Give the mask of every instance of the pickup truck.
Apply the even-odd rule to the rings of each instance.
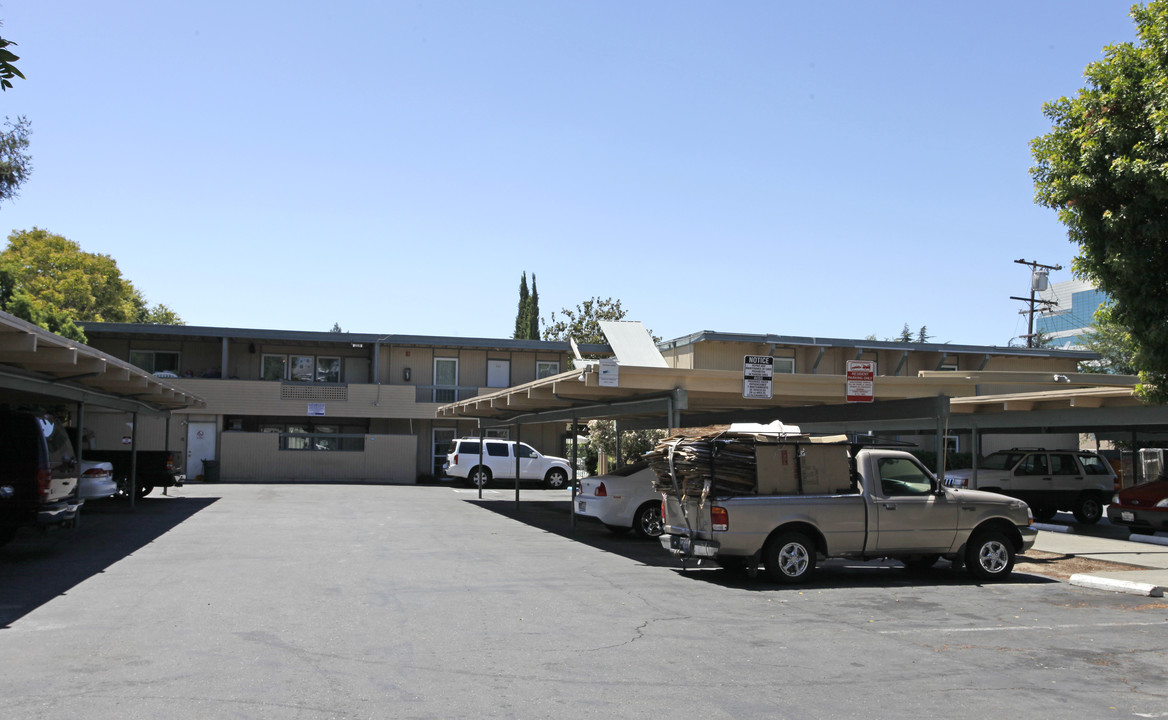
[[[704,440],[670,439],[649,454],[657,479],[655,485],[663,494],[664,533],[660,543],[676,557],[712,558],[724,567],[743,567],[753,574],[761,565],[768,577],[783,584],[805,581],[814,571],[819,558],[836,557],[862,559],[893,558],[913,568],[931,567],[941,556],[964,566],[979,580],[1001,580],[1012,572],[1016,555],[1032,547],[1036,535],[1027,504],[1020,500],[987,492],[946,487],[912,455],[898,450],[860,446],[838,439],[825,443],[807,436],[775,438],[730,435]],[[687,469],[674,459],[675,451],[686,442],[705,442],[708,446]],[[738,467],[723,457],[738,458]]]

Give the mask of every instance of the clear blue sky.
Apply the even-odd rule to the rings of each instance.
[[[942,343],[1004,345],[1027,330],[1018,297],[1029,291],[1029,273],[1015,258],[1065,266],[1052,280],[1068,279],[1074,250],[1053,212],[1033,205],[1028,142],[1049,129],[1041,104],[1080,89],[1083,69],[1110,43],[1134,40],[1128,2],[1109,0],[942,2],[479,1],[475,2],[3,0],[1,35],[15,41],[25,79],[0,96],[4,115],[30,118],[35,169],[18,198],[0,207],[4,231],[43,227],[113,259],[151,304],[164,303],[193,325],[327,331],[335,322],[351,332],[510,337],[522,271],[537,275],[542,316],[594,296],[619,298],[632,318],[668,339],[703,330],[882,339],[924,325]]]

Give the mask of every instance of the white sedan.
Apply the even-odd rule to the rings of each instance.
[[[119,487],[113,477],[113,466],[110,462],[88,461],[83,460],[80,467],[81,471],[79,479],[79,498],[88,500],[109,497],[117,493]]]
[[[654,473],[645,462],[623,467],[605,475],[581,479],[581,491],[576,497],[574,510],[577,515],[597,518],[612,532],[620,534],[633,530],[641,537],[659,537],[662,533],[661,494],[653,490]]]

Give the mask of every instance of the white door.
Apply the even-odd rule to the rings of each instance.
[[[190,422],[188,426],[186,475],[193,479],[203,474],[203,459],[216,460],[216,434],[217,424],[213,422]]]
[[[489,360],[487,372],[487,387],[494,388],[505,388],[510,386],[510,364],[509,360]]]

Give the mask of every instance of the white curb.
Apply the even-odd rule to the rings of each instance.
[[[1164,597],[1165,587],[1151,584],[1107,578],[1086,574],[1075,574],[1070,577],[1069,582],[1072,585],[1094,589],[1153,597]]]

